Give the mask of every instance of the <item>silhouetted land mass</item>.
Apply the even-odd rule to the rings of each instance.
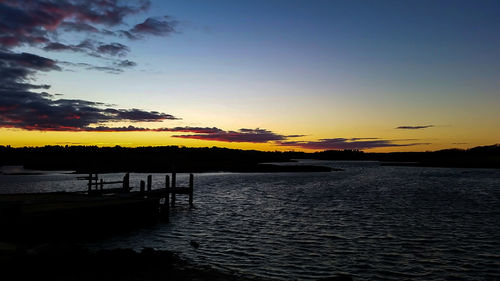
[[[315,153],[314,159],[331,160],[351,160],[380,161],[384,165],[407,166],[447,167],[493,168],[500,168],[500,145],[496,144],[489,146],[481,146],[468,149],[448,149],[431,152],[404,152],[382,153],[365,153],[361,151],[352,150],[338,151],[327,151]]]
[[[304,171],[331,171],[329,168],[313,166],[286,166],[263,165],[259,163],[288,161],[295,158],[304,158],[305,153],[297,152],[265,152],[250,150],[240,150],[221,148],[187,148],[174,146],[160,147],[140,147],[136,148],[84,146],[52,146],[15,148],[1,146],[0,151],[0,165],[23,165],[26,169],[49,170],[72,170],[83,173],[92,172],[195,172],[218,171],[243,172],[282,172],[291,171],[295,172]]]
[[[92,172],[198,172],[217,171],[240,172],[298,172],[331,171],[327,168],[315,166],[289,166],[263,165],[259,163],[294,161],[291,159],[303,159],[377,161],[381,161],[383,165],[403,165],[449,167],[467,167],[500,168],[500,144],[488,146],[482,146],[464,150],[460,149],[449,149],[431,152],[366,153],[358,150],[332,150],[314,153],[296,152],[267,152],[251,150],[242,150],[212,147],[213,148],[190,148],[173,146],[128,148],[119,146],[111,147],[83,146],[53,146],[14,148],[7,146],[0,146],[0,165],[22,165],[27,169],[50,170],[72,170],[83,173]]]

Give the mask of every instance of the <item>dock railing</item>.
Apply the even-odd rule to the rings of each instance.
[[[189,182],[188,186],[177,186],[177,176],[175,172],[171,174],[171,181],[169,175],[165,175],[165,183],[164,188],[154,189],[152,187],[152,175],[148,175],[146,181],[142,180],[139,183],[139,191],[131,193],[131,195],[146,199],[147,198],[158,198],[158,200],[164,199],[164,201],[161,205],[161,212],[162,216],[168,219],[170,211],[170,207],[175,207],[177,195],[188,195],[188,201],[190,206],[193,206],[194,174],[189,174]],[[87,180],[87,194],[92,195],[99,195],[117,193],[129,193],[132,188],[130,185],[130,176],[128,172],[121,181],[105,181],[96,173],[89,173],[89,175],[84,177],[77,177],[81,180]],[[112,188],[104,189],[104,185],[108,185],[111,184],[121,184],[122,188]]]
[[[89,195],[92,194],[114,193],[119,192],[130,192],[131,188],[130,187],[129,173],[126,173],[121,181],[105,181],[101,178],[100,180],[97,173],[94,174],[89,172],[89,176],[83,177],[79,177],[76,179],[84,180],[88,180],[87,187],[87,191]],[[104,185],[108,185],[110,184],[121,184],[122,186],[121,188],[117,188],[104,190]]]

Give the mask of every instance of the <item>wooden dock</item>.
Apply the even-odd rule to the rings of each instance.
[[[63,236],[79,236],[98,237],[102,233],[112,232],[116,230],[129,229],[145,224],[153,223],[160,219],[167,221],[170,213],[170,208],[175,206],[177,195],[183,194],[188,195],[189,206],[193,205],[194,176],[190,174],[188,187],[181,187],[177,186],[175,173],[172,173],[172,182],[169,175],[165,175],[165,182],[163,186],[154,189],[152,185],[152,175],[147,176],[146,181],[140,180],[138,188],[131,187],[129,174],[125,175],[121,181],[106,181],[94,174],[79,179],[87,180],[87,192],[63,192],[23,194],[0,194],[0,237],[27,239],[33,240],[50,238],[59,239]],[[116,185],[120,184],[118,188],[104,188],[105,185]]]

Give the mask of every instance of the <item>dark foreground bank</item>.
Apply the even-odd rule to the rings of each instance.
[[[127,281],[186,280],[218,280],[222,281],[243,280],[263,280],[240,275],[236,273],[216,270],[205,266],[193,265],[180,258],[174,253],[167,251],[159,251],[149,248],[145,248],[139,253],[129,249],[102,250],[94,252],[81,247],[69,244],[46,244],[30,248],[8,244],[0,244],[0,264],[2,280],[30,280],[93,281],[116,280]],[[347,276],[337,276],[322,280],[340,281],[353,279]]]

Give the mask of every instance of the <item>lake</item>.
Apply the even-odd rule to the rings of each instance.
[[[356,280],[500,280],[500,170],[379,166],[379,162],[325,161],[303,160],[303,164],[320,164],[345,170],[340,172],[320,173],[206,173],[195,174],[194,208],[189,208],[186,197],[179,196],[169,224],[163,223],[112,238],[90,247],[130,247],[139,249],[149,247],[174,251],[194,263],[205,264],[221,269],[269,279],[286,280],[313,280],[341,273],[349,274]],[[86,190],[86,182],[76,180],[76,175],[59,172],[51,172],[38,175],[0,175],[0,193],[27,192],[69,191]],[[153,174],[153,187],[164,187],[164,174]],[[147,174],[131,174],[131,185],[138,186],[139,180],[145,180]],[[17,167],[2,167],[4,173],[25,172]],[[188,174],[179,174],[178,185],[187,185]],[[120,179],[124,174],[104,174],[103,178],[111,180]],[[197,250],[189,244],[193,239],[201,246]]]

